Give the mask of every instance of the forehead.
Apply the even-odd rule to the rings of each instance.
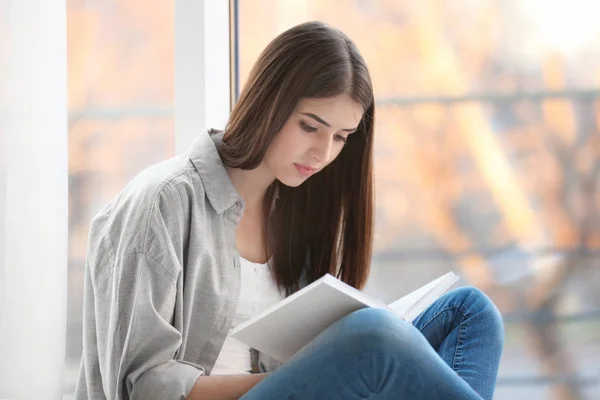
[[[296,107],[295,111],[301,113],[312,113],[317,115],[329,123],[332,127],[336,127],[341,129],[348,128],[353,128],[357,126],[361,119],[364,111],[361,104],[355,101],[347,94],[341,95],[329,98],[304,98],[299,101]]]

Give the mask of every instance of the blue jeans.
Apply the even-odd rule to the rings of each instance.
[[[354,312],[328,328],[286,363],[273,372],[243,396],[241,400],[294,399],[342,399],[346,400],[363,399],[377,400],[400,399],[492,399],[503,345],[504,332],[502,319],[496,307],[481,291],[472,287],[463,287],[448,292],[418,317],[411,325],[387,310],[367,308]]]

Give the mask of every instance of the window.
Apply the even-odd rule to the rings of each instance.
[[[492,297],[504,313],[507,326],[507,344],[498,381],[497,398],[573,398],[600,393],[595,361],[600,357],[600,312],[598,254],[600,239],[597,180],[600,163],[600,50],[597,45],[600,31],[587,2],[479,0],[437,1],[236,0],[236,88],[242,89],[251,67],[266,44],[285,29],[307,20],[322,20],[345,31],[357,44],[371,69],[377,103],[376,150],[377,220],[373,271],[367,290],[387,300],[416,287],[449,269],[457,270],[468,284],[480,286]]]

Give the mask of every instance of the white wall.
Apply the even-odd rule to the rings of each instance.
[[[0,399],[62,399],[67,289],[67,241],[68,197],[66,0],[0,0]],[[187,149],[200,132],[207,127],[223,128],[230,112],[229,1],[208,2],[175,0],[176,28],[176,97],[175,104],[177,153]]]
[[[0,0],[0,94],[0,360],[0,399],[58,399],[62,397],[62,376],[64,359],[67,283],[67,196],[68,192],[67,149],[66,0]]]

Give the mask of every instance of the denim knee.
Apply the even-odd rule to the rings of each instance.
[[[457,299],[460,304],[459,309],[468,319],[477,315],[486,328],[486,333],[496,338],[502,344],[504,340],[504,326],[503,319],[499,310],[489,297],[482,291],[475,287],[468,286],[455,289],[450,292]]]
[[[347,346],[355,352],[380,352],[384,354],[406,355],[411,352],[418,352],[421,346],[428,346],[427,341],[416,328],[389,310],[372,308],[365,308],[352,313],[340,321],[340,328],[345,332],[340,339]]]

